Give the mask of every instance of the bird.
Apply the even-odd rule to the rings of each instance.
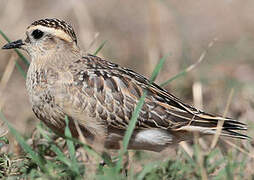
[[[54,18],[48,18],[35,21],[27,27],[24,38],[4,45],[1,49],[9,49],[18,48],[27,52],[31,59],[27,74],[26,83],[27,90],[33,111],[37,118],[42,121],[57,134],[64,135],[65,123],[65,117],[67,116],[69,120],[69,126],[73,137],[80,137],[74,122],[76,122],[88,143],[99,142],[105,149],[119,149],[124,136],[135,109],[141,97],[146,93],[143,105],[139,113],[134,130],[129,142],[128,149],[153,151],[158,152],[177,144],[182,141],[193,139],[193,133],[197,132],[201,135],[211,135],[215,134],[218,128],[218,123],[223,121],[220,135],[241,139],[246,139],[249,137],[241,132],[247,130],[246,124],[230,118],[204,112],[187,104],[169,92],[140,74],[128,68],[123,67],[106,59],[95,56],[88,53],[84,55],[78,45],[77,41],[77,37],[72,26],[65,21]]]

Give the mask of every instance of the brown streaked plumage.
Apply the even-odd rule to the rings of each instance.
[[[178,142],[192,138],[192,132],[197,131],[203,134],[215,134],[218,121],[224,121],[221,135],[244,139],[248,137],[237,131],[246,130],[245,124],[232,119],[206,113],[186,104],[159,86],[154,83],[150,83],[148,79],[141,75],[131,70],[92,55],[82,56],[77,45],[77,39],[72,27],[63,21],[56,19],[45,19],[36,21],[28,27],[26,33],[27,37],[23,40],[15,41],[4,46],[3,49],[18,48],[24,49],[30,55],[32,60],[29,69],[26,83],[33,110],[37,117],[53,130],[63,135],[65,124],[64,119],[66,115],[70,118],[70,125],[73,136],[79,136],[72,120],[76,120],[80,126],[85,137],[91,142],[98,140],[102,140],[106,148],[119,148],[119,141],[121,141],[138,101],[144,92],[147,91],[145,102],[139,115],[135,129],[129,145],[129,149],[140,149],[156,151],[160,151],[167,147],[178,143]]]

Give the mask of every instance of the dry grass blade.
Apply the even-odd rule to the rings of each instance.
[[[10,60],[9,60],[4,72],[0,81],[0,97],[1,97],[4,90],[5,89],[8,82],[14,69],[15,65],[15,59],[17,59],[17,55],[13,53],[10,58]]]
[[[127,151],[128,145],[132,134],[136,125],[139,113],[145,102],[145,99],[147,95],[147,91],[144,91],[143,95],[140,98],[132,114],[132,116],[128,125],[128,127],[123,138],[123,146],[119,152],[119,159],[116,166],[116,172],[120,172],[120,171],[122,164],[123,156]],[[161,58],[156,66],[153,71],[151,76],[149,80],[150,80],[151,83],[155,80],[159,73],[167,57],[168,56],[165,56]]]
[[[198,132],[194,134],[194,140],[196,147],[197,145],[198,150],[197,157],[198,157],[197,161],[200,168],[201,176],[202,180],[207,180],[208,178],[207,172],[205,167],[204,166],[204,152],[199,142],[200,137]],[[195,107],[201,108],[202,110],[202,103],[203,105],[202,98],[202,86],[200,82],[195,82],[192,87],[193,91],[193,95],[194,103]],[[204,58],[205,54],[204,53],[200,56]]]
[[[202,109],[203,100],[202,99],[202,86],[200,82],[195,82],[193,85],[193,94],[194,106],[198,108]],[[192,149],[187,142],[184,141],[180,143],[180,145],[184,150],[190,157],[193,157],[193,151]]]
[[[7,65],[0,81],[0,111],[4,105],[5,101],[5,96],[3,96],[3,91],[4,91],[11,76],[13,72],[15,65],[15,59],[17,59],[17,55],[13,53]],[[3,121],[0,125],[0,137],[2,137],[6,135],[9,132],[7,127]]]
[[[199,138],[199,134],[200,133],[196,132],[194,134],[194,142],[196,146],[197,162],[200,169],[201,175],[202,180],[208,180],[207,171],[206,173],[206,168],[204,166],[204,153],[201,148],[198,140]]]
[[[4,105],[5,99],[4,95],[3,97],[3,92],[6,87],[9,80],[13,72],[15,65],[15,59],[17,59],[17,54],[13,53],[10,58],[10,60],[9,60],[4,72],[0,81],[0,100],[1,98],[0,105],[0,111]]]
[[[224,122],[225,121],[218,121],[216,133],[215,134],[211,145],[211,149],[213,149],[216,145],[218,141],[219,137],[221,133]],[[226,117],[227,111],[228,113],[229,106],[231,102],[233,96],[234,90],[235,89],[231,89],[228,99],[225,110],[223,116],[224,117]]]
[[[192,87],[193,91],[193,94],[194,106],[199,109],[203,109],[203,102],[202,89],[202,85],[198,80],[196,83],[195,81]]]
[[[92,40],[88,46],[87,51],[89,51],[95,43],[98,38],[100,34],[101,33],[97,32],[94,34],[94,36]]]
[[[41,169],[44,172],[48,175],[50,176],[48,167],[45,166],[45,159],[42,158],[37,152],[33,151],[33,150],[27,143],[21,134],[18,133],[11,125],[5,117],[3,113],[0,110],[0,117],[7,125],[11,134],[14,136],[21,146],[26,153],[30,156],[34,163],[36,163]]]
[[[197,61],[196,62],[185,69],[168,80],[164,82],[161,84],[160,85],[161,87],[162,85],[162,87],[167,85],[172,81],[183,75],[184,75],[196,67],[203,61],[205,57],[208,52],[208,51],[214,44],[217,40],[217,38],[216,38],[212,40],[208,45],[207,49],[203,51],[201,55]]]
[[[29,62],[25,57],[18,49],[14,49],[14,50],[26,65],[29,66],[30,63]],[[0,30],[0,34],[9,44],[11,42],[7,36],[3,33],[4,32]]]
[[[79,135],[79,139],[82,143],[87,145],[87,142],[83,134],[77,121],[75,120],[74,119],[74,123],[77,131]],[[84,148],[81,149],[82,157],[86,157],[86,152]],[[100,161],[98,160],[102,158],[99,156],[94,156],[97,162]]]
[[[253,155],[242,148],[233,143],[228,140],[224,140],[224,142],[225,142],[236,149],[250,157],[254,159],[254,155]]]
[[[1,138],[7,135],[9,131],[8,128],[4,122],[0,122],[0,138]]]
[[[180,145],[187,154],[191,157],[193,157],[193,153],[194,155],[193,150],[192,148],[191,148],[187,142],[183,141],[179,143]]]
[[[79,135],[79,139],[82,143],[87,144],[87,143],[84,136],[83,135],[82,131],[81,130],[77,121],[75,120],[74,119],[74,123]]]

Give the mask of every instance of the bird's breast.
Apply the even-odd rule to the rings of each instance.
[[[58,74],[50,68],[42,68],[36,67],[32,62],[28,70],[26,82],[26,86],[28,93],[30,101],[33,104],[31,105],[36,105],[42,103],[47,103],[50,101],[52,101],[52,97],[50,97],[50,86],[51,86],[56,82],[58,78]]]

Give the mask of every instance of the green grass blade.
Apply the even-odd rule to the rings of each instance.
[[[139,101],[137,104],[136,108],[135,108],[130,121],[127,129],[124,136],[123,141],[123,148],[120,152],[119,155],[119,159],[116,166],[116,172],[119,172],[122,166],[122,162],[123,156],[127,151],[128,146],[130,139],[135,127],[139,113],[144,103],[144,102],[147,92],[144,92]]]
[[[66,139],[69,152],[71,161],[72,161],[72,169],[75,170],[73,171],[77,173],[78,176],[79,172],[79,168],[76,157],[74,142],[68,139]],[[65,116],[65,121],[66,125],[65,130],[65,136],[72,137],[71,130],[70,132],[69,125],[69,120],[67,116]]]
[[[65,136],[66,141],[67,139],[72,141],[78,144],[82,145],[82,146],[86,151],[87,152],[95,157],[99,159],[103,159],[104,158],[90,147],[79,140],[68,136]]]
[[[98,47],[93,55],[96,56],[102,48],[103,48],[107,41],[105,41],[107,40],[103,41],[101,45]]]
[[[165,56],[161,58],[154,69],[150,79],[150,82],[154,82],[158,75],[166,60],[169,55],[165,55]]]
[[[55,144],[51,144],[50,147],[51,150],[55,153],[56,153],[57,157],[58,161],[59,160],[71,168],[72,168],[72,163],[65,155]],[[39,126],[41,125],[37,126],[37,128],[42,136],[50,142],[52,141],[49,136],[45,133],[41,126]]]
[[[213,39],[208,45],[207,49],[204,50],[198,60],[193,64],[192,64],[186,68],[185,69],[174,76],[161,84],[159,85],[162,87],[167,85],[174,80],[184,75],[195,68],[203,61],[205,57],[208,52],[208,51],[214,44],[217,40],[218,39]]]
[[[128,127],[125,134],[123,141],[123,147],[125,152],[126,152],[129,142],[130,139],[136,124],[138,116],[140,111],[143,106],[147,93],[148,92],[144,92],[139,101],[137,105],[137,106],[134,111]]]
[[[69,140],[67,140],[67,144],[71,159],[75,159],[75,147],[73,141]],[[69,120],[67,116],[65,118],[66,125],[65,130],[65,136],[67,136],[72,137],[71,130],[70,132],[69,125]]]
[[[160,84],[161,87],[165,86],[172,82],[174,80],[186,74],[187,72],[187,67],[186,69],[177,74],[171,78]]]
[[[18,63],[19,62],[15,61],[15,65],[18,70],[25,79],[26,79],[27,74],[26,73]]]
[[[143,180],[145,178],[146,174],[150,172],[154,169],[158,168],[162,163],[165,163],[160,161],[158,162],[153,162],[145,165],[142,171],[138,174],[137,179],[138,180]]]
[[[138,117],[141,110],[145,101],[145,100],[147,93],[145,90],[143,94],[141,97],[138,102],[136,107],[133,112],[132,117],[130,121],[127,129],[124,136],[123,141],[123,148],[120,152],[119,155],[119,159],[116,166],[116,172],[119,172],[122,166],[122,160],[123,156],[127,151],[128,145],[133,132],[135,128]],[[164,57],[160,59],[159,63],[158,63],[153,71],[152,75],[150,79],[151,84],[154,80],[155,80],[161,69],[167,57],[168,56],[164,56]]]
[[[31,147],[27,144],[23,137],[11,126],[1,111],[0,112],[0,117],[7,125],[11,133],[12,134],[13,134],[16,139],[24,150],[24,151],[28,153],[28,154],[31,158],[45,173],[49,174],[49,170],[45,167],[46,162],[40,155],[33,151]]]
[[[18,49],[14,49],[15,51],[25,64],[29,66],[30,63],[25,57]],[[0,34],[9,44],[11,42],[7,36],[3,33],[4,32],[0,30]]]

